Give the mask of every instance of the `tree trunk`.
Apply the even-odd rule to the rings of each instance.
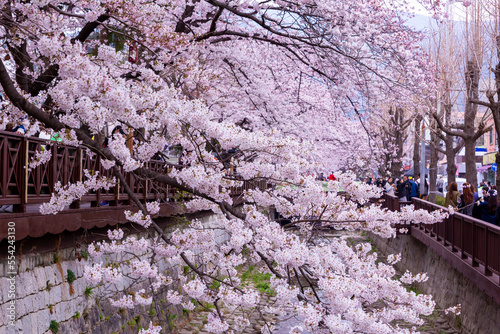
[[[477,171],[475,159],[475,141],[468,137],[465,141],[465,158],[466,174],[466,178],[467,182],[474,185],[475,189],[477,189]]]
[[[447,166],[446,170],[447,174],[447,179],[448,185],[456,181],[456,173],[457,169],[455,161],[455,157],[453,141],[453,136],[449,135],[446,135],[445,145],[446,147],[446,152]]]
[[[474,185],[476,190],[478,186],[477,181],[477,173],[475,157],[475,141],[474,137],[475,131],[475,120],[477,112],[477,105],[470,102],[471,99],[478,100],[479,71],[476,65],[473,61],[467,61],[466,84],[466,88],[468,100],[465,105],[464,122],[465,127],[464,132],[465,156],[466,176],[467,182]]]
[[[414,175],[415,179],[417,179],[419,175],[420,171],[419,167],[421,158],[420,157],[420,133],[421,129],[420,129],[422,118],[421,116],[417,116],[414,121],[414,146],[413,159]]]
[[[394,139],[395,153],[395,157],[394,154],[390,163],[390,172],[393,177],[399,177],[403,168],[402,162],[403,152],[403,147],[404,141],[403,139],[404,135],[402,132],[401,128],[403,121],[403,111],[400,107],[396,107],[390,110],[390,114],[392,118],[391,123],[391,133]],[[392,110],[394,112],[392,115]]]
[[[429,188],[427,189],[428,195],[428,201],[433,202],[431,203],[436,203],[436,190],[437,176],[438,152],[437,148],[440,143],[440,139],[434,130],[431,133],[431,143],[430,147],[431,151],[429,171]],[[426,180],[421,177],[421,182],[424,182]]]

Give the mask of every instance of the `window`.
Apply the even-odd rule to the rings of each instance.
[[[489,144],[492,145],[494,144],[494,139],[493,130],[490,130],[489,135]]]

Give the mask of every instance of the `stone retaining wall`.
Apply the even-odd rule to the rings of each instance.
[[[50,334],[49,326],[53,320],[59,325],[59,333],[100,333],[104,334],[119,333],[137,333],[140,327],[148,327],[150,320],[161,323],[165,328],[172,327],[182,316],[182,307],[172,308],[167,308],[165,295],[160,294],[156,298],[155,303],[158,307],[152,310],[148,307],[137,307],[133,310],[120,310],[110,306],[107,298],[101,300],[99,296],[93,293],[89,297],[85,293],[87,285],[83,276],[86,261],[76,259],[74,249],[61,249],[57,253],[35,254],[25,255],[20,258],[19,273],[15,278],[15,315],[14,326],[10,325],[9,312],[13,301],[9,296],[10,281],[4,276],[0,278],[0,334],[21,333],[32,334],[45,333]],[[214,226],[218,215],[210,214],[196,217],[208,228]],[[170,276],[175,277],[179,269],[170,267],[167,263],[163,262],[159,267],[160,271],[168,270]],[[220,230],[216,230],[218,242],[222,242],[228,237]],[[76,278],[71,285],[67,282],[68,269],[74,273]],[[0,271],[6,274],[6,269],[2,267]],[[174,226],[167,229],[167,232],[171,231]]]
[[[377,251],[386,255],[401,253],[403,259],[395,267],[403,273],[407,268],[411,273],[427,272],[429,277],[428,281],[417,285],[417,290],[427,294],[432,294],[437,304],[444,309],[458,304],[462,304],[462,314],[458,316],[449,316],[449,320],[461,333],[474,334],[487,334],[500,333],[500,306],[466,277],[455,269],[430,248],[426,246],[418,240],[408,235],[399,235],[394,239],[384,239],[370,234],[371,240]]]

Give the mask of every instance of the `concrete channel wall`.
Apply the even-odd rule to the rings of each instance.
[[[59,326],[58,333],[94,333],[98,334],[127,333],[137,333],[140,327],[147,328],[150,322],[159,323],[165,328],[173,327],[183,319],[182,307],[172,308],[167,308],[165,293],[158,296],[155,301],[159,307],[155,309],[148,307],[137,307],[132,310],[119,310],[109,304],[109,299],[93,293],[89,296],[85,293],[88,285],[83,276],[86,261],[75,257],[74,249],[62,249],[55,252],[39,254],[35,253],[21,256],[18,260],[19,271],[15,278],[15,299],[9,297],[10,282],[3,274],[0,278],[0,334],[23,333],[27,334],[54,333],[48,329],[52,324]],[[218,216],[211,213],[195,217],[207,228],[215,227]],[[170,266],[167,262],[161,262],[159,268],[161,272],[167,271],[170,276],[175,277],[182,268]],[[218,242],[223,242],[228,238],[221,230],[215,230]],[[70,286],[67,280],[68,269],[74,273],[76,278]],[[167,234],[180,225],[174,223],[165,229]],[[12,326],[10,315],[15,315]],[[169,285],[170,289],[179,287]],[[5,274],[5,267],[0,270]],[[137,234],[138,239],[143,235]]]
[[[461,333],[472,334],[487,334],[500,333],[500,306],[494,300],[462,274],[455,269],[445,260],[430,248],[411,236],[405,235],[399,235],[393,239],[384,239],[370,234],[371,240],[377,251],[385,255],[401,253],[403,259],[395,267],[403,273],[407,268],[411,273],[427,272],[429,277],[428,281],[417,285],[417,291],[433,295],[437,305],[443,309],[459,304],[462,306],[462,314],[458,316],[449,316],[449,320]]]

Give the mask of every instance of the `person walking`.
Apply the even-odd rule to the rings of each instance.
[[[481,202],[479,206],[482,214],[481,219],[492,224],[495,224],[497,207],[497,194],[496,190],[490,189],[488,192],[488,196],[482,201]]]
[[[384,190],[387,194],[391,195],[395,195],[394,194],[393,180],[392,177],[390,177],[385,184]]]
[[[457,187],[458,187],[456,182],[452,182],[448,187],[448,190],[445,201],[445,207],[447,207],[451,206],[455,209],[458,205],[460,200],[460,194],[458,191]]]
[[[472,214],[473,217],[478,219],[482,219],[483,210],[482,203],[487,202],[489,195],[489,188],[485,185],[484,185],[480,188],[481,190],[482,196],[478,198],[475,202],[474,208]]]
[[[459,211],[460,212],[469,216],[472,216],[474,202],[474,193],[473,195],[471,184],[470,184],[466,182],[462,185],[462,195],[460,195],[460,204],[458,205]]]
[[[403,179],[397,181],[396,191],[396,195],[399,199],[399,200],[404,202],[407,201],[406,192],[406,185]]]
[[[408,199],[410,202],[413,197],[417,197],[418,193],[417,191],[418,187],[416,183],[414,181],[412,177],[410,177],[408,182],[409,184],[409,189],[410,193],[408,197]]]

